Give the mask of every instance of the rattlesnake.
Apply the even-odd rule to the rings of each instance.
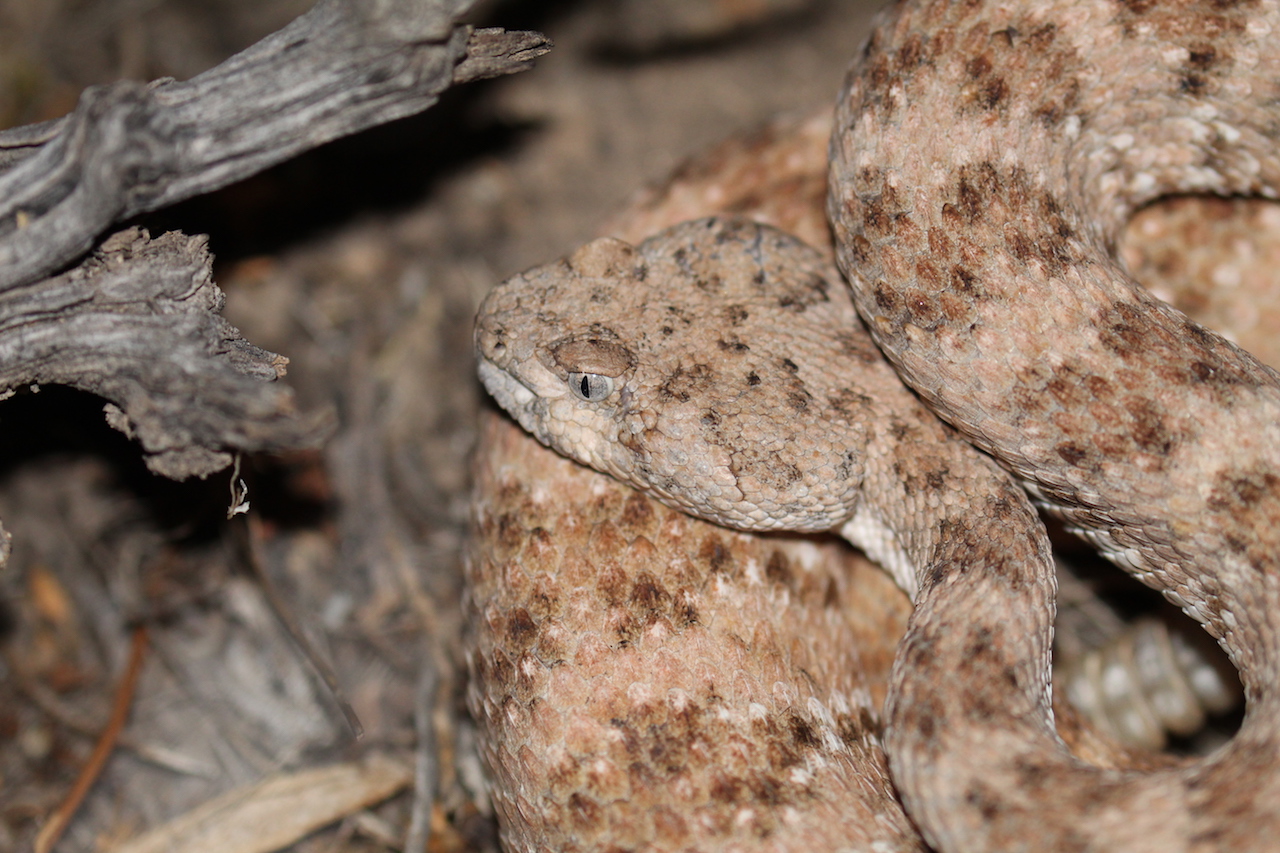
[[[1072,333],[1071,343],[1102,339],[1104,347],[1084,358],[1112,358],[1111,370],[1125,379],[1127,412],[1101,398],[1107,389],[1081,362],[1066,363],[1065,378],[1084,377],[1075,395],[1064,380],[1063,363],[1053,365],[1060,375],[1021,369],[1022,394],[1005,395],[1017,403],[1011,415],[1007,401],[974,415],[963,410],[943,410],[992,453],[1024,475],[1036,474],[1038,495],[1067,512],[1074,524],[1097,531],[1094,535],[1131,567],[1154,572],[1162,584],[1179,549],[1184,572],[1197,567],[1186,562],[1193,547],[1210,574],[1192,576],[1191,583],[1173,567],[1178,599],[1222,635],[1250,688],[1251,716],[1229,750],[1188,771],[1143,776],[1101,773],[1077,766],[1052,742],[1042,679],[1050,609],[1044,561],[1011,565],[1012,552],[966,549],[951,566],[982,559],[1007,568],[1017,587],[1029,575],[1039,586],[1017,589],[999,603],[966,587],[1004,582],[979,574],[940,569],[927,576],[911,642],[899,663],[891,738],[896,778],[914,814],[935,843],[950,849],[1083,847],[1090,842],[1107,849],[1178,849],[1178,846],[1265,846],[1268,818],[1275,811],[1274,755],[1271,752],[1275,712],[1263,686],[1272,675],[1274,641],[1248,595],[1271,595],[1261,523],[1269,515],[1272,440],[1250,448],[1249,437],[1274,429],[1274,415],[1240,413],[1248,407],[1274,407],[1273,374],[1144,297],[1113,289],[1102,321],[1084,312],[1103,334]],[[945,321],[972,322],[965,309],[979,314],[1002,305],[975,297],[976,308],[959,303],[945,288],[952,283],[968,298],[994,293],[997,277],[1076,275],[1068,257],[1092,273],[1102,269],[1074,201],[1061,186],[1037,183],[1042,178],[1026,165],[1003,172],[1007,162],[1035,146],[1001,147],[975,134],[991,133],[994,140],[1007,133],[1006,122],[1039,120],[1040,134],[1055,123],[1099,133],[1090,122],[1105,111],[1092,101],[1064,46],[1067,34],[1047,26],[1054,19],[1073,22],[1100,7],[1055,11],[1039,5],[1027,20],[1007,16],[996,23],[965,19],[948,25],[938,8],[904,12],[874,38],[861,73],[850,78],[854,133],[870,134],[837,148],[857,193],[836,178],[832,202],[847,266],[851,257],[863,265],[848,270],[855,277],[862,272],[876,289],[863,307],[892,355],[925,373],[914,376],[927,400],[955,405],[947,391],[972,377],[988,384],[1005,378],[997,375],[1001,362],[984,361],[949,374],[943,382],[910,351],[893,350],[893,333],[917,350],[930,341],[916,330],[925,323],[941,328],[949,357],[964,351],[965,341],[946,332]],[[1170,143],[1153,161],[1169,166],[1155,183],[1136,171],[1133,180],[1111,183],[1147,196],[1172,188],[1258,191],[1275,179],[1266,151],[1254,151],[1252,160],[1232,152],[1231,144],[1253,142],[1249,114],[1234,114],[1201,135],[1217,145],[1212,162],[1187,158],[1195,168],[1182,169],[1200,183],[1161,183],[1176,176],[1181,149]],[[1193,50],[1164,43],[1160,61],[1192,57],[1197,71],[1149,73],[1139,81],[1145,88],[1165,94],[1181,86],[1184,100],[1214,87],[1206,66],[1257,57],[1246,37],[1258,37],[1257,22],[1239,23],[1233,36],[1227,12],[1209,20],[1219,29],[1210,50],[1203,36],[1174,32],[1167,20],[1142,21],[1135,7],[1120,11],[1112,29],[1199,40]],[[919,166],[930,161],[905,143],[921,134],[910,118],[885,121],[902,103],[905,91],[914,107],[931,89],[944,90],[931,74],[964,82],[967,99],[953,110],[973,135],[930,136],[928,142],[986,155],[954,173]],[[542,368],[562,371],[568,361],[588,357],[603,372],[630,368],[626,347],[586,326]],[[988,476],[979,463],[901,460],[915,477],[887,490],[935,495],[932,488],[974,463],[974,476]],[[606,242],[578,254],[575,264],[587,277],[625,274],[635,267],[626,247]],[[1060,97],[1034,87],[1019,92],[1001,62],[1025,74],[1030,44],[1032,57],[1048,53],[1058,68],[1044,80],[1074,82]],[[1194,484],[1176,490],[1176,501],[1159,477],[1184,476],[1243,451],[1253,455],[1199,494]],[[1260,570],[1261,583],[1228,566],[1226,584],[1214,581],[1215,562],[1224,548],[1214,548],[1217,530],[1227,530],[1226,550],[1235,547]],[[1109,431],[1081,420],[1081,412],[1064,406],[1057,421],[1028,422],[1044,400],[1060,395],[1113,421]],[[1170,416],[1171,393],[1185,391],[1206,422],[1229,406],[1231,418],[1255,417],[1243,428],[1233,419],[1205,428],[1193,418]],[[991,690],[978,695],[968,692],[962,702],[945,703],[945,673],[961,669]],[[990,320],[979,316],[978,343],[989,346],[1043,347],[1006,322],[1000,335],[983,334]],[[673,400],[694,391],[707,377],[692,369],[668,372],[666,392]],[[1174,336],[1142,332],[1143,317],[1154,316],[1198,344],[1200,352],[1186,356]],[[780,476],[767,459],[746,457],[737,462],[741,474],[765,485]],[[992,482],[986,506],[1026,517],[1019,499]],[[806,390],[784,364],[778,387],[789,389],[777,403],[794,411]],[[942,288],[941,293],[890,291],[894,275],[906,274]],[[815,298],[817,277],[792,285],[784,300],[793,308]],[[1136,340],[1150,341],[1159,358],[1153,380],[1133,370],[1143,354]],[[1002,527],[990,537],[1017,542],[1021,536],[1024,553],[1044,556],[1034,537]],[[1124,504],[1114,484],[1137,479],[1142,505]],[[954,602],[936,602],[930,596],[977,595],[975,607],[957,616]],[[662,473],[658,486],[674,495],[687,488],[679,470]],[[1231,169],[1209,167],[1236,162],[1249,182],[1207,184]],[[721,317],[725,354],[749,344],[732,338],[732,316]],[[588,309],[604,298],[604,288],[581,290],[579,304]],[[1105,468],[1106,482],[1074,475],[1074,471]],[[1250,95],[1265,100],[1269,78],[1262,74]],[[1125,219],[1128,207],[1113,204],[1108,223]],[[804,480],[794,459],[781,479]],[[939,224],[930,230],[915,219],[937,212]],[[1130,136],[1123,147],[1137,156],[1147,150]],[[914,30],[914,16],[928,18],[927,37]],[[604,388],[576,377],[587,397]],[[1218,513],[1220,525],[1205,528],[1206,508]],[[898,561],[900,580],[909,587],[915,577]],[[1196,130],[1170,122],[1173,131],[1194,139]],[[753,233],[699,225],[723,236]],[[974,615],[994,612],[1001,619],[983,625]],[[764,238],[722,239],[759,247]],[[929,53],[928,48],[945,43],[954,55]],[[1018,216],[1029,202],[1040,221]],[[950,530],[962,530],[969,523],[950,517]],[[933,106],[922,114],[935,121],[943,107]],[[908,555],[919,547],[894,536]],[[711,411],[713,426],[723,423],[723,411]],[[570,269],[543,271],[545,275],[569,276]],[[849,388],[833,387],[827,404]],[[849,341],[847,356],[864,360]],[[881,551],[894,564],[894,546]],[[1078,152],[1079,164],[1098,164]],[[1047,296],[1036,296],[1035,305],[1050,304]],[[894,138],[905,124],[909,139]],[[886,519],[861,527],[875,531]],[[1092,239],[1106,246],[1112,234]],[[789,428],[785,419],[774,421],[779,430]],[[1238,811],[1227,821],[1223,809]]]
[[[889,664],[910,608],[905,597],[859,555],[804,540],[734,534],[672,511],[608,478],[567,462],[514,428],[489,416],[480,441],[476,510],[478,522],[469,574],[473,618],[471,704],[481,726],[507,847],[514,850],[827,849],[917,850],[920,844],[890,789],[879,735]],[[784,120],[700,155],[606,226],[607,232],[639,238],[692,216],[726,210],[754,216],[803,235],[833,257],[822,212],[830,112],[798,123]],[[1072,707],[1062,707],[1057,722],[1077,753],[1105,763],[1133,761],[1075,723]],[[840,740],[799,738],[815,721],[814,702]],[[1213,678],[1199,662],[1188,673],[1199,682]],[[1196,702],[1170,706],[1178,716],[1197,712]],[[690,725],[712,714],[716,725]],[[1136,706],[1119,701],[1127,719]],[[1168,677],[1158,669],[1142,677]]]

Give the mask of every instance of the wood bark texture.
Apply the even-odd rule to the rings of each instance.
[[[213,282],[205,238],[171,233],[153,239],[143,230],[129,227],[102,240],[104,234],[135,216],[222,187],[331,140],[425,110],[451,85],[521,70],[550,47],[540,34],[473,28],[456,22],[474,0],[321,0],[310,12],[225,62],[187,81],[118,82],[85,90],[75,111],[60,119],[0,132],[0,400],[39,382],[65,384],[105,397],[107,422],[141,442],[150,470],[171,477],[205,476],[228,465],[234,452],[281,449],[315,442],[327,433],[332,415],[296,412],[290,390],[281,382],[287,359],[254,346],[220,316],[224,297]]]

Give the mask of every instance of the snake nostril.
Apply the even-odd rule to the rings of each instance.
[[[480,352],[487,357],[491,358],[506,351],[505,333],[501,328],[493,328],[482,320],[477,329],[476,339]]]

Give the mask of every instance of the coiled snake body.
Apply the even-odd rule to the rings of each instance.
[[[860,338],[838,281],[790,238],[761,227],[701,220],[634,248],[614,240],[592,243],[566,262],[527,273],[495,291],[482,310],[477,336],[486,384],[527,429],[560,451],[720,523],[755,529],[841,529],[885,564],[917,606],[895,665],[887,741],[895,786],[929,842],[946,850],[1259,850],[1272,848],[1280,820],[1276,538],[1280,513],[1280,385],[1273,371],[1135,287],[1111,257],[1118,230],[1138,205],[1169,192],[1275,195],[1280,183],[1280,60],[1277,4],[1084,3],[903,5],[876,31],[841,96],[833,139],[830,205],[841,265],[872,336],[924,401],[1129,572],[1161,590],[1219,639],[1240,671],[1250,706],[1241,730],[1226,748],[1187,767],[1139,773],[1088,766],[1070,754],[1055,735],[1047,683],[1054,582],[1046,543],[1023,493],[902,391]]]
[[[971,747],[983,722],[972,707],[935,708],[925,683],[972,655],[945,625],[911,632],[898,660],[900,678],[889,747],[895,775],[911,809],[939,843],[997,847],[1027,837],[1050,801],[1062,826],[1046,835],[1062,847],[1159,850],[1272,848],[1280,815],[1277,601],[1280,501],[1280,392],[1274,372],[1139,289],[1111,257],[1119,229],[1139,205],[1170,193],[1276,194],[1280,184],[1277,108],[1280,80],[1276,4],[1087,3],[921,4],[906,9],[873,36],[860,70],[851,75],[837,109],[829,203],[841,262],[872,334],[903,376],[935,410],[996,458],[1126,570],[1163,592],[1217,637],[1239,670],[1249,704],[1244,725],[1229,746],[1187,770],[1137,777],[1085,771],[1032,732],[1044,710],[1025,709],[1025,754]],[[1002,604],[987,675],[995,686],[1005,668],[1027,662],[1026,637],[1046,630],[1026,596]],[[1017,688],[987,694],[983,702],[1017,703]],[[983,794],[994,778],[1004,780],[998,803]]]

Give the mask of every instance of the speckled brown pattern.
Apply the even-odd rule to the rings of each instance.
[[[1000,739],[1021,743],[1053,736],[1052,722],[1031,712],[1037,701],[1047,702],[1048,635],[1053,615],[1054,572],[1042,528],[1022,492],[987,460],[938,423],[901,384],[866,339],[838,277],[817,253],[780,232],[755,224],[711,219],[678,225],[634,248],[611,238],[592,243],[567,260],[529,271],[494,289],[480,310],[476,333],[486,387],[528,430],[558,450],[656,494],[662,500],[722,523],[749,528],[829,529],[835,527],[889,568],[905,590],[937,590],[970,567],[983,581],[981,606],[1017,617],[1007,627],[1028,638],[1022,649],[1031,659],[1002,661],[1001,676],[1026,696],[1021,713],[1001,715]],[[934,685],[957,707],[979,707],[987,685],[970,671],[993,654],[983,620],[951,619],[951,627],[975,655]],[[578,384],[584,375],[603,376],[608,391],[593,401]],[[919,705],[915,712],[944,719],[949,708]],[[917,607],[915,622],[931,617],[932,609]],[[899,658],[895,681],[910,672]],[[1008,600],[1035,602],[1019,611]],[[978,613],[978,602],[968,602],[964,613]]]
[[[930,840],[947,849],[1272,850],[1280,825],[1276,613],[1280,527],[1280,392],[1274,372],[1133,285],[1111,256],[1119,231],[1137,206],[1172,191],[1275,195],[1280,182],[1280,52],[1275,49],[1280,14],[1275,3],[922,3],[900,6],[878,29],[849,79],[836,116],[830,203],[841,263],[875,339],[929,404],[1000,461],[1135,576],[1162,590],[1220,639],[1240,671],[1250,706],[1244,725],[1229,747],[1183,770],[1137,776],[1086,769],[1030,727],[1010,740],[987,735],[1006,715],[1047,716],[1048,708],[1025,706],[1025,690],[1002,677],[1008,666],[1036,659],[1022,620],[1037,603],[1018,597],[993,606],[980,591],[982,578],[952,573],[924,591],[893,695],[889,743],[895,781]],[[961,668],[993,687],[980,705],[942,706],[936,683]],[[956,630],[945,614],[983,609],[997,616],[980,639]]]
[[[1230,336],[1268,365],[1280,365],[1280,204],[1259,199],[1177,196],[1158,200],[1136,214],[1119,239],[1119,253],[1138,282],[1201,323]],[[827,108],[806,117],[781,117],[756,130],[730,138],[685,162],[663,183],[647,189],[603,228],[604,233],[635,243],[675,223],[716,213],[740,214],[791,233],[832,259],[835,247],[825,213],[829,145],[833,109]],[[1102,734],[1130,748],[1160,750],[1171,734],[1185,737],[1201,725],[1207,713],[1222,713],[1244,702],[1234,672],[1223,673],[1226,662],[1205,645],[1147,622],[1136,632],[1120,632],[1106,645],[1084,655],[1070,623],[1063,625],[1061,607],[1055,628],[1054,693],[1068,698]],[[1058,713],[1058,731],[1082,756],[1081,735]],[[1090,594],[1077,583],[1076,594]]]
[[[1270,366],[1280,365],[1280,205],[1264,199],[1175,196],[1157,200],[1137,212],[1118,238],[1118,253],[1136,280],[1154,294],[1202,324],[1219,331]],[[764,222],[796,236],[828,257],[834,257],[833,239],[825,211],[832,110],[825,109],[808,117],[780,117],[758,130],[732,137],[689,160],[659,185],[647,189],[602,228],[602,232],[636,244],[677,222],[709,215],[738,215]]]
[[[1080,821],[1078,817],[1073,818],[1069,812],[1065,815],[1050,815],[1045,819],[1037,819],[1029,829],[1024,824],[1025,834],[1021,839],[1016,834],[1016,821],[1011,823],[1015,830],[1012,834],[1006,833],[1002,838],[997,835],[996,844],[1013,845],[1021,842],[1033,849],[1046,849],[1055,845],[1068,849],[1073,845],[1084,845],[1087,841],[1086,835],[1076,831],[1081,827],[1071,825],[1072,820],[1086,824],[1085,829],[1089,828],[1086,821]],[[1175,844],[1182,839],[1178,837],[1186,825],[1173,822],[1162,827],[1150,820],[1150,815],[1146,815],[1148,821],[1132,822],[1128,828],[1133,836],[1139,836],[1151,829],[1151,836],[1141,840],[1152,849],[1164,849],[1165,843],[1171,839]],[[977,808],[984,812],[983,818],[994,817],[1001,806],[996,795],[1000,794],[1000,783],[997,779],[989,784],[971,789],[961,810]],[[1102,827],[1102,838],[1094,840],[1104,849],[1111,849],[1111,845],[1119,843],[1120,834],[1110,832],[1114,825],[1108,827],[1105,821],[1100,823]],[[1014,789],[1021,783],[1036,782],[1035,787],[1040,788],[1046,784],[1029,771],[1029,763],[1025,762],[1020,779],[1015,780]],[[1031,246],[1015,234],[1010,243],[1014,251],[1031,258]],[[985,91],[978,100],[995,103],[1000,95],[999,85]],[[1109,783],[1122,778],[1117,773],[1101,777],[1093,776],[1104,788],[1109,787]],[[1207,832],[1200,840],[1212,847],[1222,840]],[[1185,219],[1184,229],[1190,233],[1196,232],[1196,216]],[[1145,794],[1156,798],[1156,806],[1163,793],[1156,788],[1145,792],[1139,792],[1139,797]],[[1192,302],[1180,302],[1190,309],[1197,309],[1195,290],[1191,290]],[[1193,92],[1200,84],[1193,78],[1187,78],[1191,81],[1184,84]],[[1195,54],[1197,61],[1203,64],[1206,55],[1203,50]],[[1146,274],[1139,265],[1129,260],[1136,272]],[[1032,804],[1026,808],[1035,807],[1034,797],[1027,797],[1024,801]],[[1056,841],[1049,833],[1055,831],[1055,825],[1060,834]],[[706,212],[696,208],[699,202],[695,198],[693,213]],[[1157,271],[1166,271],[1167,267],[1156,263]],[[1125,821],[1122,813],[1119,817],[1113,817],[1113,821]],[[1211,35],[1216,35],[1212,25],[1206,30]],[[989,706],[976,709],[978,713],[989,710]],[[1237,828],[1239,837],[1233,840],[1238,842],[1244,833]],[[968,650],[981,649],[980,645],[971,645]],[[981,674],[983,667],[974,667],[974,672]],[[1103,798],[1096,794],[1092,799],[1097,802]],[[1167,829],[1167,835],[1158,834],[1160,829]],[[1134,7],[1131,11],[1143,12],[1142,8]],[[1166,234],[1169,230],[1167,224],[1162,224]],[[981,72],[981,62],[974,68]],[[786,162],[787,167],[795,166],[792,162]],[[692,174],[695,184],[699,176]],[[1055,760],[1055,756],[1049,756],[1050,763]],[[792,182],[799,186],[804,182]],[[1139,224],[1135,222],[1135,228],[1139,228]],[[1265,835],[1261,843],[1265,844]],[[1148,263],[1148,270],[1153,266]],[[1046,818],[1045,814],[1037,817]]]
[[[477,544],[468,568],[473,622],[471,702],[495,780],[494,795],[508,850],[838,850],[918,851],[924,848],[891,792],[879,734],[879,715],[896,638],[904,629],[906,603],[880,569],[838,543],[737,534],[671,510],[632,490],[539,447],[505,419],[487,416],[478,464]]]
[[[554,795],[545,793],[551,752],[512,747],[528,738],[525,708],[540,704],[556,708],[571,704],[577,696],[574,679],[558,679],[533,694],[514,686],[522,679],[513,666],[486,667],[483,662],[506,642],[503,619],[476,620],[471,699],[482,728],[509,845],[522,849],[580,844],[586,849],[634,842],[652,849],[680,849],[687,839],[660,838],[647,813],[660,805],[681,821],[707,805],[686,804],[674,790],[678,776],[652,788],[648,797],[613,800],[602,810],[603,824],[584,837],[562,807],[570,798],[593,799],[592,780],[584,773]],[[830,115],[798,122],[783,120],[747,137],[731,139],[680,170],[667,184],[650,191],[606,228],[607,232],[636,239],[677,221],[723,208],[746,213],[809,237],[830,252],[822,209]],[[478,505],[485,518],[498,512],[503,523],[485,525],[472,566],[472,601],[487,613],[530,612],[544,603],[541,587],[525,584],[509,586],[500,581],[519,569],[527,538],[545,538],[541,512],[525,515],[523,498],[511,506],[509,497],[537,490],[552,494],[561,524],[555,538],[558,555],[575,554],[591,538],[585,520],[601,513],[593,493],[625,494],[630,514],[647,505],[656,513],[667,513],[646,496],[611,485],[601,477],[562,462],[528,438],[494,426],[483,431],[478,458],[485,474],[478,482]],[[839,639],[850,631],[848,625],[833,634],[808,632],[805,641],[816,650],[835,640],[833,659],[804,669],[806,683],[828,693],[850,679],[872,695],[871,708],[879,708],[887,685],[887,669],[910,609],[905,598],[880,576],[872,581],[861,562],[839,618],[851,622],[853,643]],[[850,771],[873,782],[848,789],[848,777],[840,773],[816,776],[807,788],[820,816],[836,801],[851,822],[819,820],[818,825],[833,827],[853,849],[876,838],[860,816],[870,813],[898,814],[896,799],[879,783],[885,759],[877,744],[869,743]],[[1138,759],[1082,727],[1070,707],[1058,707],[1057,728],[1076,754],[1109,766],[1133,766]],[[824,847],[826,838],[799,806],[793,821],[753,841],[769,849]],[[685,643],[672,635],[662,647],[638,647],[627,652],[635,659],[676,647],[691,671],[720,664],[720,656],[705,643]],[[588,608],[559,616],[556,631],[574,642],[599,633],[598,613]],[[767,565],[782,540],[734,534],[726,539],[748,561]],[[593,688],[600,701],[632,690],[625,666],[615,678],[611,667],[603,666],[594,673]],[[663,575],[670,557],[634,569]],[[770,768],[760,767],[756,787],[775,785]],[[855,655],[857,667],[843,670],[830,663]],[[612,758],[597,751],[586,756],[596,767]],[[763,613],[774,620],[787,615],[790,604]],[[555,560],[539,562],[552,577],[560,570]],[[564,737],[561,729],[541,734],[551,744]],[[827,548],[828,560],[849,560],[839,549]],[[690,559],[697,559],[697,545],[684,536]],[[711,651],[710,663],[695,664],[698,654]],[[495,489],[495,470],[502,470],[505,484]],[[766,646],[758,649],[762,658],[778,657]],[[890,822],[891,837],[897,839],[901,824]],[[648,754],[658,762],[667,749]],[[629,767],[636,766],[635,755],[626,758]],[[753,629],[757,642],[765,636]]]
[[[819,173],[825,171],[825,147],[815,140],[826,123],[820,117],[801,123],[781,122],[742,140],[730,140],[675,176],[672,184],[646,194],[646,198],[613,224],[609,230],[623,235],[642,234],[656,224],[713,209],[716,203],[743,210],[742,198],[772,201],[763,218],[784,226],[812,222]],[[1144,278],[1160,285],[1160,276],[1178,276],[1182,258],[1190,252],[1185,233],[1202,234],[1207,226],[1203,211],[1216,209],[1212,200],[1182,199],[1163,209],[1151,209],[1130,228],[1128,246],[1142,258],[1165,258],[1163,265],[1145,260]],[[487,716],[491,756],[500,777],[499,791],[538,789],[538,782],[545,774],[545,753],[526,751],[519,762],[502,744],[525,736],[518,727],[496,724]],[[509,478],[556,484],[555,469],[543,470],[546,452],[515,436],[506,435],[483,453],[489,464],[502,465]],[[512,836],[527,839],[559,839],[556,844],[578,837],[575,830],[561,823],[562,814],[547,808],[531,811],[527,807],[519,812],[508,810]],[[1076,727],[1070,708],[1058,707],[1058,727],[1076,754],[1110,766],[1133,762],[1133,756],[1117,755],[1113,746]],[[867,683],[879,683],[884,671],[865,665],[875,657],[878,642],[880,663],[887,661],[897,635],[890,631],[878,636],[865,632],[856,643],[864,665],[860,676]],[[1265,214],[1254,210],[1248,218],[1225,219],[1220,214],[1209,221],[1221,246],[1251,240],[1250,228]],[[635,837],[636,828],[622,818],[661,800],[656,791],[652,802],[611,804],[605,812],[619,811],[610,829],[592,836],[602,846],[621,837]],[[503,692],[514,677],[510,667],[493,671],[474,687],[473,698],[489,707],[497,696],[508,696],[507,701],[531,701],[523,693],[518,700]],[[526,596],[538,597],[537,590],[508,591],[500,585],[480,583],[476,589],[488,606],[520,609]],[[865,590],[851,602],[865,609],[877,607],[885,619],[901,618],[904,611],[892,592]],[[565,518],[591,515],[595,506],[580,491],[569,487],[556,503]],[[768,837],[767,843],[785,846],[809,833],[802,821]],[[858,806],[845,806],[853,814],[887,796],[873,786],[863,786]],[[530,530],[515,523],[520,513],[508,514],[502,537],[508,539]],[[561,621],[558,627],[568,634],[593,630],[588,620]],[[600,691],[625,691],[625,687],[602,671],[596,683]],[[1246,276],[1268,269],[1247,256],[1241,267]],[[563,697],[551,688],[536,700],[558,705]],[[1199,249],[1201,263],[1223,263],[1224,251],[1213,256]],[[1169,674],[1149,671],[1135,675],[1135,684]],[[562,545],[583,534],[580,526],[559,536]],[[722,185],[715,165],[728,159],[727,180]],[[755,172],[751,164],[760,158],[777,168]],[[489,556],[481,575],[504,563]],[[480,637],[497,630],[488,621],[479,630]],[[826,792],[826,780],[819,778],[811,790]],[[635,506],[648,500],[633,493],[628,500]],[[578,470],[581,485],[591,482],[591,475]],[[735,541],[748,542],[751,537],[736,537]],[[589,780],[579,779],[579,785],[590,786]],[[836,776],[837,800],[841,782]]]

